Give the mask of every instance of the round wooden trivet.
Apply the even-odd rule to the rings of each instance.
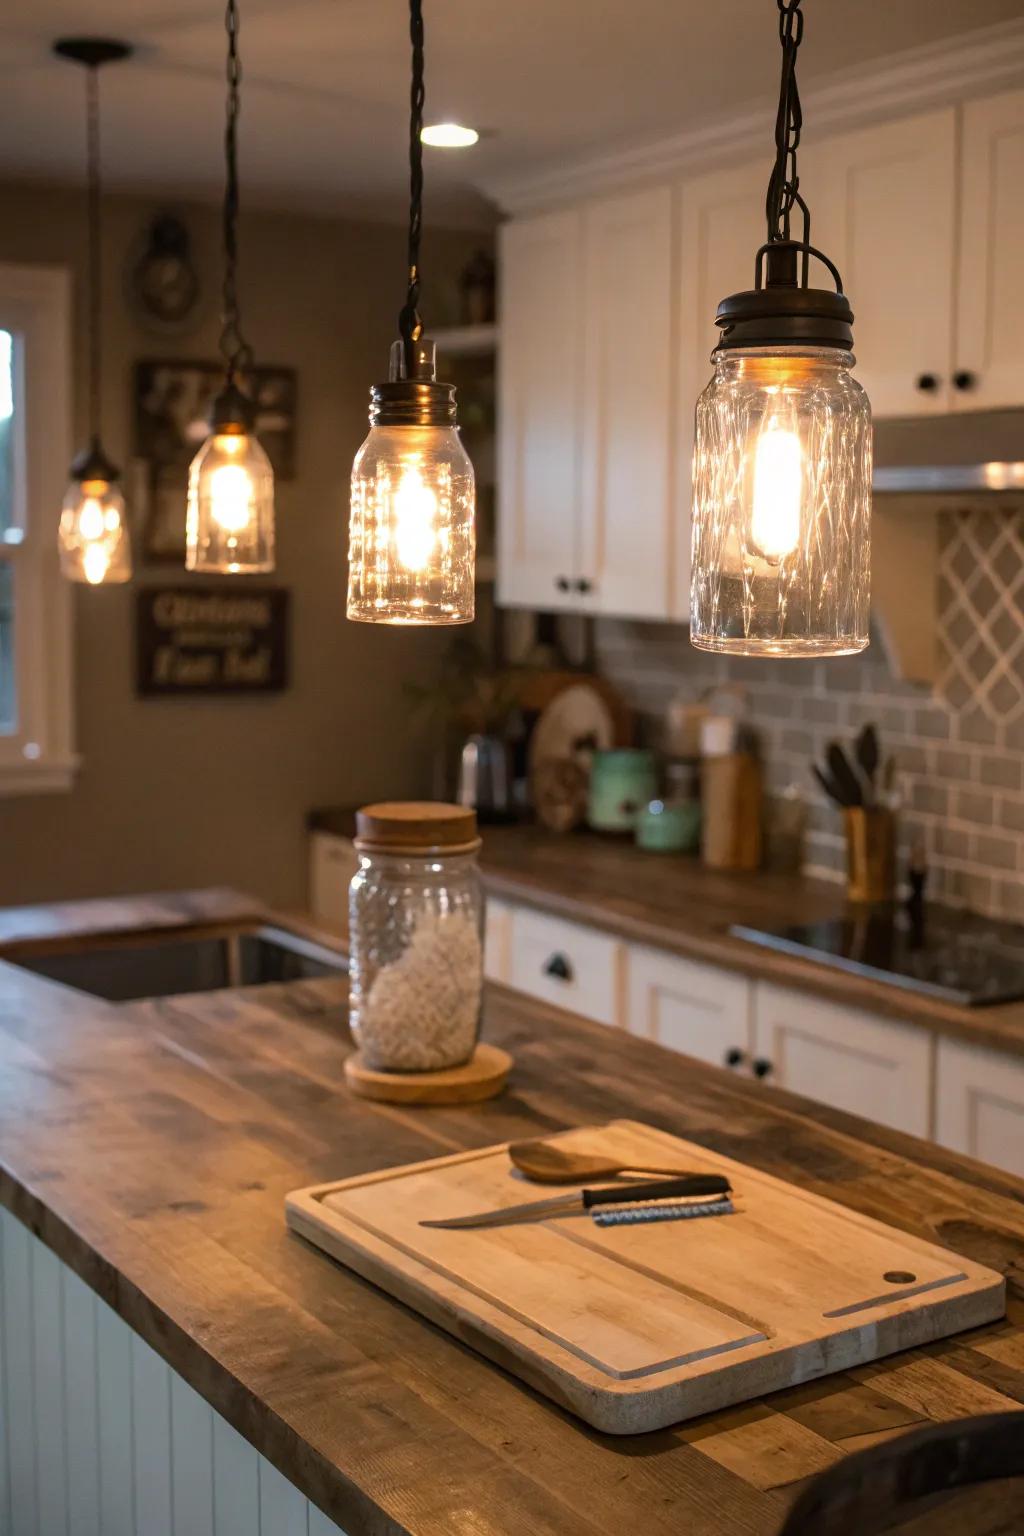
[[[513,1062],[510,1054],[495,1046],[480,1042],[468,1063],[454,1068],[421,1073],[377,1071],[365,1066],[358,1050],[347,1058],[344,1067],[347,1083],[352,1092],[364,1098],[393,1103],[450,1104],[482,1101],[498,1094],[504,1087]]]

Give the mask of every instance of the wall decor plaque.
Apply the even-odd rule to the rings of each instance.
[[[141,588],[136,595],[136,685],[139,696],[152,697],[192,694],[246,694],[282,691],[288,683],[288,624],[289,594],[286,588],[228,584]]]

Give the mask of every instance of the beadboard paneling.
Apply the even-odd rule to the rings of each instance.
[[[345,1536],[187,1384],[9,1212],[0,1209],[0,1536],[173,1536]]]

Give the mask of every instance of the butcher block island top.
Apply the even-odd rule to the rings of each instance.
[[[349,1535],[616,1536],[633,1527],[655,1536],[772,1536],[800,1483],[850,1451],[922,1422],[1017,1407],[1024,1403],[1024,1183],[936,1148],[803,1101],[496,988],[488,994],[485,1035],[516,1059],[506,1094],[482,1105],[408,1109],[352,1098],[343,1086],[345,980],[334,978],[109,1005],[0,961],[0,1198],[232,1424]],[[1006,1320],[668,1429],[626,1438],[598,1433],[287,1230],[283,1203],[291,1190],[615,1118],[643,1121],[1006,1275]]]

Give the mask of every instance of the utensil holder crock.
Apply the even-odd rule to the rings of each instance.
[[[850,902],[867,904],[886,902],[893,898],[895,887],[895,816],[889,808],[855,806],[844,809],[847,862],[847,895]]]

